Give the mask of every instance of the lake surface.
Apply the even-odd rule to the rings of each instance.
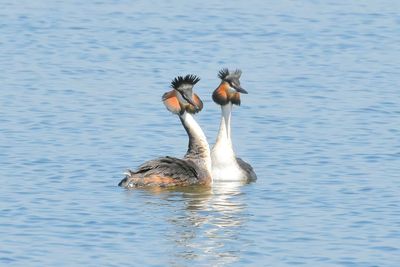
[[[0,266],[372,266],[399,266],[400,259],[400,1],[186,1],[23,1],[1,0],[0,5],[0,225]],[[243,69],[242,86],[250,92],[242,97],[242,106],[234,110],[232,131],[237,154],[252,164],[258,175],[258,182],[246,185],[218,182],[211,190],[195,188],[172,191],[125,190],[117,187],[125,169],[134,168],[146,160],[165,155],[181,157],[187,150],[187,137],[178,119],[164,108],[160,100],[174,76],[195,73],[203,79],[194,87],[205,103],[205,109],[196,117],[212,144],[218,130],[220,111],[210,98],[219,83],[217,72],[224,67]]]

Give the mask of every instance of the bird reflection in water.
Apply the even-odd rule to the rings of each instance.
[[[241,242],[242,230],[243,226],[246,222],[246,205],[244,199],[245,195],[241,191],[244,182],[215,182],[211,188],[184,188],[179,191],[181,197],[172,196],[172,201],[181,203],[176,211],[170,214],[167,220],[172,225],[172,231],[165,236],[171,245],[170,252],[171,257],[170,265],[180,265],[190,260],[194,263],[209,262],[210,266],[218,266],[233,263],[239,260],[241,251],[245,249],[245,244],[239,246],[235,243]],[[168,201],[170,195],[164,195]]]

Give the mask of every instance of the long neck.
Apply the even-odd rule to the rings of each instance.
[[[195,162],[196,164],[205,169],[205,170],[209,175],[211,172],[211,159],[209,145],[205,135],[201,128],[190,113],[185,112],[179,117],[189,137],[189,141],[188,150],[184,158],[189,159]]]
[[[217,144],[222,142],[227,144],[228,145],[232,146],[231,135],[231,125],[230,127],[231,119],[232,105],[233,104],[229,103],[221,106],[221,119],[219,131],[217,138],[216,143]]]

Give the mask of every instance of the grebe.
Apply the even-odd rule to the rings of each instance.
[[[172,90],[166,93],[162,96],[162,100],[167,109],[171,112],[178,115],[183,126],[188,134],[189,140],[188,150],[183,159],[168,156],[159,158],[146,162],[140,166],[134,171],[128,170],[125,177],[118,185],[129,189],[130,188],[149,186],[167,187],[174,186],[184,186],[197,184],[208,185],[211,183],[211,159],[209,146],[206,138],[202,130],[192,115],[202,110],[203,104],[201,100],[197,95],[193,93],[193,87],[200,79],[194,75],[186,75],[185,77],[179,76],[174,79],[171,84]]]
[[[257,178],[252,166],[241,159],[236,157],[232,144],[231,135],[231,128],[230,124],[231,118],[231,114],[233,105],[240,105],[240,93],[248,94],[241,86],[240,83],[241,70],[236,70],[232,73],[227,69],[222,69],[217,76],[221,79],[221,83],[213,93],[212,97],[215,103],[220,104],[222,113],[219,131],[216,142],[211,151],[212,165],[212,175],[214,180],[237,181],[250,181],[258,179]]]

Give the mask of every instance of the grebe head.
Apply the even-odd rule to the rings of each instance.
[[[195,75],[188,74],[184,77],[180,76],[175,77],[171,83],[173,90],[168,92],[163,95],[162,99],[167,109],[173,113],[182,115],[185,111],[193,114],[201,111],[203,107],[203,104],[201,100],[193,91],[193,86],[201,79]]]
[[[241,87],[240,82],[240,78],[242,71],[238,69],[232,72],[225,68],[219,71],[218,76],[221,80],[221,83],[215,91],[214,91],[212,96],[214,101],[215,102],[220,105],[225,105],[230,102],[236,105],[240,105],[240,93],[246,94],[248,93],[245,89]]]

